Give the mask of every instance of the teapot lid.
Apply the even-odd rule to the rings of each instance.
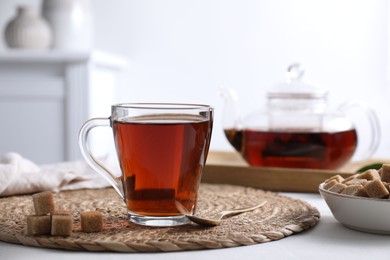
[[[328,96],[328,91],[318,86],[304,82],[302,79],[304,72],[304,68],[300,64],[296,63],[289,66],[287,72],[286,82],[277,85],[277,86],[267,93],[268,98],[287,98],[310,99],[324,99]]]

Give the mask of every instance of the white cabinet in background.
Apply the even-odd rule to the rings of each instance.
[[[120,74],[127,62],[121,58],[100,52],[87,52],[31,51],[11,50],[0,54],[0,154],[15,152],[38,163],[50,163],[82,159],[78,146],[78,133],[81,126],[88,118],[99,116],[109,116]]]

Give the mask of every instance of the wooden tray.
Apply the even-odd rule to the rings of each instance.
[[[389,160],[377,159],[372,159],[367,161],[355,162],[347,164],[343,168],[336,170],[297,169],[288,168],[250,167],[242,158],[238,153],[232,152],[210,152],[203,175],[202,181],[209,183],[221,183],[248,186],[272,191],[295,192],[307,192],[318,193],[319,184],[331,177],[338,174],[344,177],[350,176],[363,166],[374,163],[381,162],[385,162],[389,163]]]
[[[205,167],[202,179],[203,182],[212,183],[218,183],[240,185],[273,191],[296,192],[310,192],[314,193],[318,192],[318,188],[320,183],[334,175],[338,174],[344,177],[352,176],[352,173],[345,172],[318,170],[295,169],[258,167],[240,166],[233,166],[213,165],[209,164]]]

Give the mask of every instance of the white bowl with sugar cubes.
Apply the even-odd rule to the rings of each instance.
[[[335,218],[341,223],[347,227],[356,230],[370,233],[383,234],[390,234],[390,164],[383,164],[379,170],[373,169],[369,169],[362,173],[359,173],[346,178],[336,175],[324,181],[319,187],[319,192],[327,204]]]

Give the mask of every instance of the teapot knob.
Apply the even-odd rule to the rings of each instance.
[[[304,67],[298,63],[294,63],[288,67],[287,74],[287,78],[289,82],[296,80],[301,80],[302,76],[303,78],[304,71]]]

